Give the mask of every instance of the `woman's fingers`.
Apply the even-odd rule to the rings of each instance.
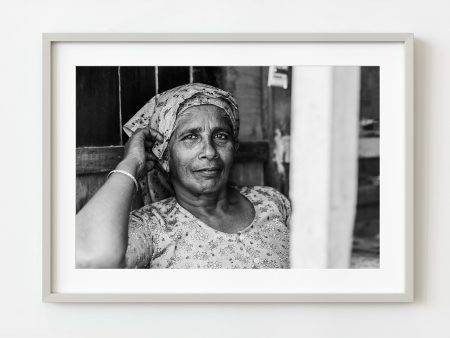
[[[151,170],[157,165],[158,159],[151,151],[150,152],[146,152],[146,168],[147,170]]]
[[[154,143],[154,142],[147,139],[146,139],[144,143],[146,147],[150,150],[152,147]]]
[[[138,134],[143,132],[144,131],[148,129],[146,128],[138,128],[132,133],[131,137],[132,137]]]
[[[161,143],[163,143],[164,139],[162,134],[158,131],[152,128],[148,125],[147,127],[141,128],[136,129],[132,136],[134,136],[140,133],[142,133],[147,139],[149,138],[154,141],[156,140]]]
[[[148,126],[146,127],[137,129],[130,138],[125,146],[125,157],[135,158],[139,160],[142,165],[138,168],[139,172],[146,169],[151,171],[155,166],[158,159],[152,152],[151,149],[153,145],[156,140],[162,143],[163,139],[162,135],[156,130],[152,129],[152,128]]]
[[[154,129],[149,126],[148,125],[146,129],[149,131],[151,137],[153,140],[157,140],[158,142],[163,143],[164,139],[163,140],[163,135],[158,131]]]

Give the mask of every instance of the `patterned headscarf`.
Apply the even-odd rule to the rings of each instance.
[[[177,117],[190,107],[204,105],[213,105],[222,109],[230,119],[233,131],[233,137],[237,139],[239,131],[239,113],[237,103],[230,93],[215,87],[199,83],[193,83],[180,86],[156,95],[135,114],[123,127],[125,133],[130,136],[138,129],[149,126],[158,131],[163,135],[163,143],[155,141],[152,148],[153,154],[158,158],[160,166],[167,172],[168,170],[168,158],[167,149],[170,138],[177,125]],[[171,186],[167,181],[167,177],[166,173],[162,172],[157,168],[147,173],[147,179],[141,182],[141,187],[143,192],[144,202],[148,204],[162,199],[172,195]]]

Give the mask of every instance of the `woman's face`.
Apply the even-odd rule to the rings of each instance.
[[[225,112],[218,107],[211,105],[203,105],[187,108],[177,120],[177,126],[172,135],[169,144],[169,166],[173,187],[186,189],[191,193],[197,195],[215,193],[226,187],[235,151],[235,144],[231,124]]]

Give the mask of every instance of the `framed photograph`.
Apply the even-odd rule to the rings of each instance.
[[[63,34],[43,34],[43,300],[47,302],[407,302],[413,300],[413,34]]]

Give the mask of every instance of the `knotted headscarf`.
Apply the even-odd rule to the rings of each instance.
[[[166,172],[163,172],[157,167],[149,171],[146,176],[140,183],[145,204],[149,204],[173,195],[172,189],[167,177],[168,167],[168,154],[167,149],[170,138],[177,125],[177,117],[190,107],[204,105],[213,105],[222,109],[228,116],[232,125],[233,137],[237,139],[239,131],[239,113],[237,103],[230,93],[215,87],[199,83],[193,83],[180,86],[156,95],[137,112],[123,127],[125,133],[130,136],[138,129],[149,126],[158,131],[163,135],[163,143],[155,141],[152,148],[153,154],[157,157],[160,166]]]

